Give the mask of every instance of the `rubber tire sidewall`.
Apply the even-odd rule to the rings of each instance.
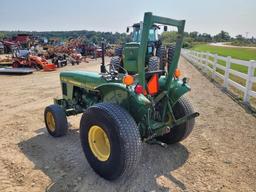
[[[54,137],[60,137],[66,135],[67,131],[68,131],[68,127],[67,118],[65,113],[63,109],[59,106],[55,104],[53,105],[48,106],[45,108],[44,115],[45,125],[47,129],[48,133]],[[50,130],[47,124],[46,117],[47,112],[51,112],[53,116],[55,123],[55,130],[53,131]]]
[[[153,56],[149,58],[148,67],[148,71],[158,71],[160,67],[160,58],[156,56]]]
[[[82,116],[80,124],[80,137],[83,150],[88,161],[91,166],[97,174],[104,178],[108,180],[114,180],[116,179],[125,173],[125,170],[128,175],[130,170],[126,170],[126,158],[125,146],[126,148],[125,136],[120,132],[117,121],[113,116],[109,114],[104,110],[100,109],[100,105],[107,104],[105,103],[99,103],[87,109]],[[94,125],[98,125],[104,130],[108,137],[110,144],[110,154],[109,158],[105,161],[101,161],[97,159],[92,152],[89,145],[88,139],[88,135],[90,128]],[[112,104],[108,104],[113,106],[120,107],[118,105]],[[119,115],[118,114],[113,115]],[[126,114],[129,115],[129,113]]]
[[[174,57],[176,45],[174,44],[170,45],[170,47],[168,49],[167,62],[168,60],[167,64],[167,68],[169,72],[169,68],[171,65]]]
[[[159,66],[160,70],[164,70],[165,68],[167,58],[166,54],[167,55],[165,47],[162,45],[161,46],[157,48],[156,55],[156,56],[160,58],[160,68]]]
[[[169,144],[173,144],[181,141],[187,138],[192,131],[194,127],[195,122],[195,118],[193,118],[184,123],[174,127],[171,129],[170,133],[167,134],[157,138],[159,140],[165,143]],[[182,96],[176,103],[173,108],[174,115],[176,119],[178,119],[190,114],[194,113],[193,107],[186,97]]]

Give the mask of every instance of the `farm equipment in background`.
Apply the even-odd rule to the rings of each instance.
[[[82,61],[83,58],[81,54],[76,52],[72,53],[71,53],[69,57],[70,57],[69,60],[72,65],[76,65],[75,64],[79,65]]]
[[[52,59],[52,63],[56,65],[55,66],[59,68],[60,67],[66,66],[68,62],[67,58],[70,57],[66,54],[57,53],[55,54],[54,55]]]
[[[35,55],[29,54],[31,53],[27,50],[20,50],[18,49],[13,52],[13,62],[12,64],[13,68],[27,67],[34,68],[38,70],[44,69],[42,70],[47,71],[52,71],[56,68],[54,64],[50,63],[45,59],[41,57]]]
[[[4,47],[4,53],[11,53],[19,47],[19,45],[13,42],[9,41],[0,41],[3,45]]]
[[[3,65],[11,65],[12,63],[12,58],[11,54],[4,54],[0,55],[0,64]]]
[[[191,90],[187,82],[187,78],[180,79],[180,71],[177,69],[184,33],[185,20],[176,20],[152,15],[152,13],[148,12],[144,16],[144,20],[142,24],[140,41],[128,43],[124,46],[123,51],[124,57],[123,64],[112,62],[106,66],[104,60],[104,53],[102,57],[101,73],[88,72],[84,71],[68,72],[61,72],[60,77],[62,92],[62,98],[54,99],[54,104],[46,107],[44,114],[46,127],[50,135],[54,137],[59,137],[65,135],[68,129],[67,116],[83,113],[80,123],[80,139],[84,153],[90,165],[99,175],[108,180],[114,180],[121,176],[129,176],[135,168],[140,159],[142,148],[142,141],[149,143],[156,143],[164,146],[182,141],[191,133],[195,123],[195,118],[200,114],[193,111],[193,107],[183,95]],[[160,68],[160,59],[152,53],[149,38],[151,30],[157,24],[167,25],[177,27],[178,31],[173,57],[168,60]],[[105,50],[102,46],[103,54]]]

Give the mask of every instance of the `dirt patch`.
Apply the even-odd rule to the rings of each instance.
[[[47,134],[43,120],[44,107],[52,103],[52,98],[60,94],[59,72],[66,70],[85,70],[94,71],[99,69],[100,60],[82,64],[78,66],[69,66],[55,72],[36,72],[32,75],[22,76],[0,76],[1,87],[0,92],[0,171],[0,191],[50,191],[54,192],[65,191],[114,191],[118,192],[125,191],[143,192],[154,191],[256,191],[256,154],[256,119],[245,111],[236,103],[211,83],[186,61],[181,59],[181,70],[184,76],[189,77],[192,90],[188,95],[196,110],[202,115],[197,119],[195,128],[190,137],[182,143],[170,146],[166,149],[156,145],[143,144],[143,151],[142,158],[135,174],[129,178],[123,178],[115,182],[108,182],[96,175],[86,161],[80,145],[78,128],[81,115],[69,117],[70,129],[67,136],[60,138],[53,138]]]

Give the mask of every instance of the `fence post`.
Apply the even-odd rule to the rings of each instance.
[[[207,53],[203,53],[202,56],[202,60],[203,72],[207,74],[208,74],[208,67],[207,69],[208,63],[208,58],[207,60],[208,56],[208,51]]]
[[[214,54],[213,68],[212,77],[212,79],[215,79],[216,77],[216,73],[217,63],[217,59],[218,55],[216,54]]]
[[[191,59],[193,63],[195,62],[194,57],[194,51],[192,49],[191,54]]]
[[[193,51],[193,58],[194,64],[197,64],[197,52],[195,51]]]
[[[205,60],[206,58],[205,63],[207,67],[209,64],[209,54],[211,53],[207,52],[206,56]]]
[[[203,53],[201,52],[199,52],[199,61],[200,67],[203,67]]]
[[[197,60],[198,58],[198,62],[197,62],[199,67],[200,65],[201,67],[201,52],[197,52],[197,58],[198,56]]]
[[[187,55],[189,61],[193,60],[192,59],[192,51],[190,50],[188,50]]]
[[[251,60],[249,65],[248,68],[248,74],[246,82],[246,91],[245,89],[244,95],[243,102],[247,104],[249,103],[250,96],[250,92],[252,88],[252,83],[253,85],[252,79],[254,76],[255,65],[254,67],[255,61],[253,60]]]
[[[231,62],[231,58],[232,57],[228,56],[226,62],[226,67],[224,77],[224,84],[223,85],[226,90],[228,87],[228,83],[230,70]]]
[[[196,62],[197,66],[200,66],[200,62],[199,64],[200,60],[200,52],[197,51],[195,57],[196,55]]]
[[[204,69],[205,66],[204,61],[204,52],[201,52],[201,63]]]

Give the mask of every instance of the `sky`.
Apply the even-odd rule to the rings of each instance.
[[[48,31],[71,30],[89,30],[115,32],[126,32],[126,27],[143,19],[144,12],[151,12],[155,15],[167,17],[175,19],[186,19],[186,26],[185,30],[189,32],[196,31],[201,33],[205,32],[213,35],[218,33],[222,30],[228,31],[232,37],[241,34],[249,37],[253,36],[256,37],[256,0],[104,0],[68,0],[0,0],[0,30]]]

